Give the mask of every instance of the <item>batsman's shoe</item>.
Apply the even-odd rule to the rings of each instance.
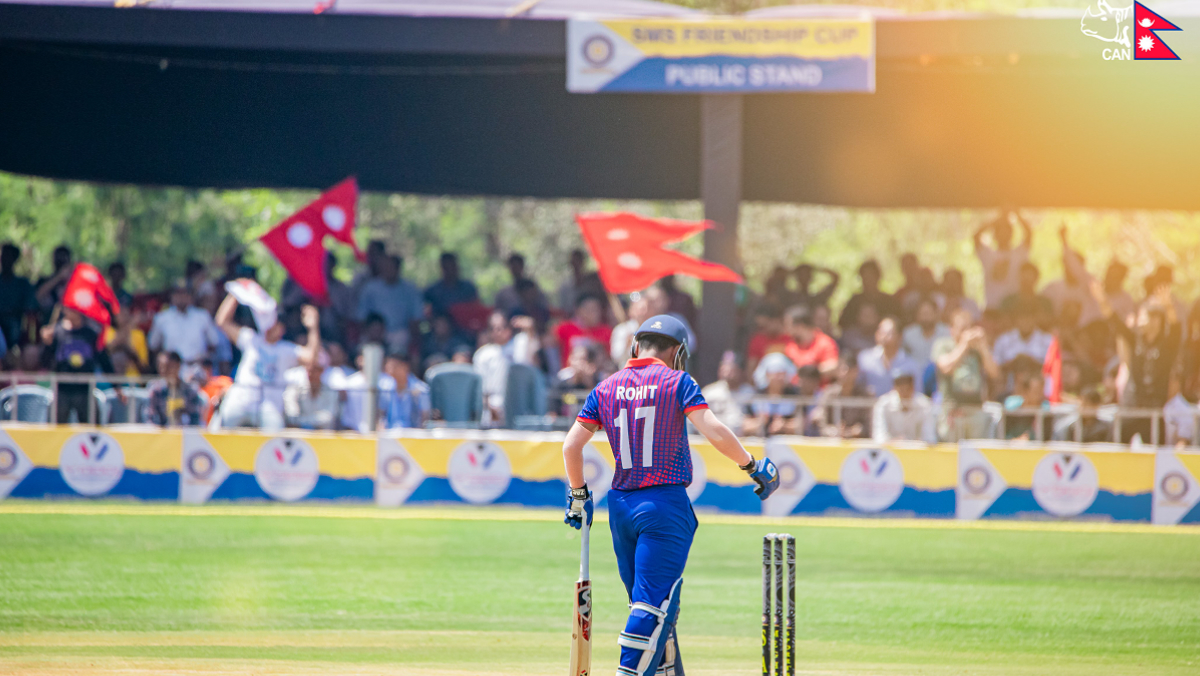
[[[756,484],[754,491],[762,500],[766,500],[769,496],[779,488],[780,481],[777,466],[768,458],[753,460],[742,468]]]
[[[587,525],[591,526],[593,519],[594,506],[591,492],[586,485],[580,488],[568,488],[567,505],[564,523],[576,529],[581,529],[585,516]]]

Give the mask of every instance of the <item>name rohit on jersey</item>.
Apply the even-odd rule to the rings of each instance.
[[[615,392],[615,398],[619,400],[622,399],[631,401],[637,399],[653,398],[659,385],[642,385],[644,386],[632,387],[617,386]]]

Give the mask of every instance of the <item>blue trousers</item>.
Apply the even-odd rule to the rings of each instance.
[[[678,604],[679,586],[697,526],[697,521],[684,486],[655,486],[631,491],[612,490],[607,495],[610,525],[619,572],[631,602],[664,610],[662,616],[641,610],[635,605],[622,635],[627,640],[622,645],[621,659],[622,673],[652,673],[662,655],[665,642],[673,628]],[[627,645],[644,640],[650,641],[641,649]],[[652,660],[646,657],[647,650],[654,654]]]

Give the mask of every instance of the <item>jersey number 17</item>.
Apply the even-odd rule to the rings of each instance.
[[[645,419],[642,441],[642,467],[652,467],[655,412],[655,406],[635,408],[634,413],[634,420]],[[632,469],[633,465],[628,409],[622,409],[616,418],[615,423],[619,430],[619,447],[617,451],[623,469]]]

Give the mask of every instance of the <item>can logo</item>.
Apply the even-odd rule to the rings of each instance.
[[[298,439],[275,438],[262,445],[256,455],[254,472],[256,480],[263,491],[274,499],[286,502],[297,501],[307,496],[316,486],[319,476],[318,458],[308,442]]]
[[[1095,467],[1083,453],[1066,453],[1058,452],[1045,455],[1035,468],[1032,483],[1032,490],[1035,501],[1047,512],[1058,517],[1074,517],[1086,511],[1094,502],[1098,494],[1098,477]]]
[[[60,473],[64,481],[71,489],[84,496],[96,496],[106,494],[117,485],[125,471],[123,452],[119,444],[109,435],[102,433],[82,433],[70,437],[64,444],[60,452],[59,465]]]
[[[452,452],[448,465],[448,474],[452,490],[465,501],[472,504],[489,504],[500,498],[507,491],[512,478],[511,464],[504,450],[495,443],[471,441],[460,445]]]
[[[903,469],[899,460],[891,451],[884,449],[859,449],[849,454],[841,466],[839,488],[843,497],[850,506],[859,511],[870,513],[881,512],[891,507],[902,494],[904,486],[904,478]]]

